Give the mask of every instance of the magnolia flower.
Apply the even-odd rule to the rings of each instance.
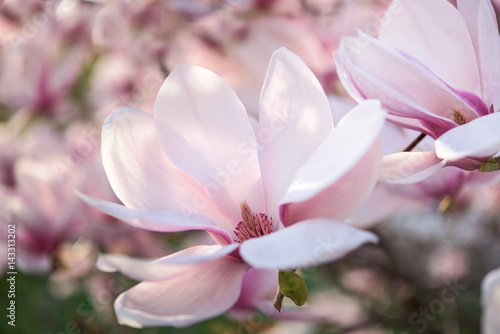
[[[500,320],[498,316],[500,312],[500,269],[496,269],[488,274],[483,281],[482,286],[482,294],[484,310],[483,312],[482,327],[481,334],[495,334],[500,332]]]
[[[445,0],[426,0],[420,1],[396,0],[391,5],[381,24],[378,40],[361,32],[358,38],[345,38],[335,58],[341,80],[352,96],[358,101],[378,97],[388,110],[388,121],[419,131],[435,139],[435,151],[419,153],[418,158],[410,158],[413,154],[406,151],[392,156],[385,167],[396,167],[403,161],[412,163],[412,168],[395,175],[394,179],[403,179],[418,175],[411,182],[420,180],[434,173],[445,165],[456,166],[466,170],[499,168],[498,160],[492,159],[500,149],[500,136],[497,131],[500,126],[500,114],[494,104],[500,93],[500,66],[498,62],[500,55],[500,39],[494,11],[488,0],[469,1],[459,0],[456,8]]]
[[[80,4],[72,11],[59,15],[59,11],[70,1],[32,3],[33,10],[38,9],[30,15],[27,11],[30,0],[25,6],[21,6],[17,3],[10,6],[22,8],[26,7],[20,14],[19,27],[16,34],[11,38],[5,41],[0,49],[0,57],[2,61],[2,75],[0,79],[0,98],[7,108],[12,109],[29,108],[34,113],[46,114],[63,118],[69,114],[74,113],[79,108],[75,103],[75,98],[81,98],[75,91],[81,83],[86,64],[93,58],[90,41],[89,18],[93,13],[93,8]]]
[[[369,101],[352,110],[334,130],[329,102],[318,81],[298,56],[283,48],[273,53],[260,101],[260,124],[251,120],[233,90],[222,79],[206,69],[188,65],[178,65],[166,79],[158,95],[153,116],[135,109],[117,109],[103,125],[103,164],[114,191],[124,206],[81,195],[89,204],[132,225],[149,230],[167,232],[204,229],[218,244],[195,246],[154,261],[133,259],[111,255],[102,256],[97,263],[102,269],[110,271],[118,270],[142,282],[120,296],[114,305],[120,323],[135,327],[164,325],[186,326],[222,313],[231,308],[254,307],[259,297],[277,289],[277,270],[293,270],[336,260],[365,242],[377,242],[376,236],[338,221],[348,216],[367,198],[377,179],[380,159],[379,133],[386,115],[377,101]]]

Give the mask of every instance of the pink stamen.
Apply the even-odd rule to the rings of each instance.
[[[238,240],[233,241],[240,243],[250,239],[260,237],[272,233],[273,229],[272,218],[270,218],[265,214],[262,213],[258,214],[254,214],[251,210],[246,202],[241,203],[241,211],[243,220],[239,222],[234,231],[235,235]]]

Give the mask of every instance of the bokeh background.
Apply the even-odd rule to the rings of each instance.
[[[0,333],[291,333],[409,334],[413,333],[478,334],[481,320],[480,283],[487,272],[500,266],[499,187],[493,183],[463,187],[464,171],[457,170],[413,186],[378,188],[380,196],[390,202],[386,211],[373,216],[359,216],[356,223],[375,232],[381,239],[380,244],[365,246],[337,262],[301,272],[310,292],[308,306],[277,318],[258,312],[243,315],[229,314],[183,329],[164,328],[134,329],[119,325],[113,312],[113,299],[137,282],[121,275],[100,272],[94,265],[97,253],[117,253],[140,257],[160,257],[203,240],[205,234],[193,232],[164,235],[135,229],[88,207],[75,194],[75,190],[103,199],[119,202],[112,192],[101,164],[100,145],[102,123],[113,110],[120,107],[137,108],[152,113],[155,97],[164,79],[178,63],[202,65],[223,77],[236,91],[250,114],[257,115],[259,94],[272,51],[284,46],[298,54],[316,74],[330,98],[332,108],[341,114],[355,105],[338,82],[332,55],[343,36],[355,34],[360,29],[375,36],[389,0],[126,0],[78,1],[5,0],[0,6],[0,269],[3,274],[0,280]],[[16,223],[16,327],[9,326],[5,311],[8,306],[7,225]],[[409,132],[400,146],[391,150],[401,150],[416,137]],[[452,198],[441,190],[451,184],[456,188]],[[454,295],[453,301],[442,300],[444,289]]]

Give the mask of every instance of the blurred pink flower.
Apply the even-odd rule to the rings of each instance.
[[[28,108],[34,113],[59,116],[67,116],[76,112],[79,107],[77,101],[78,97],[76,91],[88,64],[93,56],[90,43],[90,22],[93,12],[93,7],[79,2],[73,10],[61,11],[69,1],[59,2],[29,1],[23,6],[13,4],[4,11],[12,14],[17,26],[6,38],[0,49],[0,64],[2,72],[0,79],[0,98],[7,107],[13,110]]]
[[[49,272],[53,265],[53,257],[60,245],[67,240],[74,240],[77,232],[81,231],[83,222],[82,218],[85,208],[78,203],[78,198],[72,194],[78,185],[82,184],[82,174],[73,172],[60,176],[53,168],[53,160],[61,156],[45,150],[43,157],[38,157],[34,154],[17,155],[12,164],[12,182],[6,187],[0,187],[0,199],[4,207],[0,214],[1,225],[16,224],[16,241],[17,251],[16,258],[19,269],[26,272]],[[49,132],[32,129],[32,134],[49,146],[58,141],[54,138],[47,137]]]
[[[482,293],[483,313],[481,334],[495,334],[500,333],[500,320],[498,316],[500,313],[500,269],[496,269],[488,274],[484,279],[482,285]]]
[[[219,245],[195,246],[154,261],[133,259],[122,256],[104,255],[97,262],[103,270],[121,272],[143,282],[121,295],[114,305],[120,323],[135,327],[164,325],[185,326],[220,314],[231,308],[252,308],[261,299],[276,291],[278,270],[308,267],[335,260],[364,243],[378,241],[376,236],[338,221],[347,217],[366,199],[376,182],[380,160],[379,132],[384,122],[385,113],[377,101],[368,101],[352,110],[334,130],[329,103],[318,81],[298,56],[285,49],[280,49],[273,54],[261,95],[259,125],[247,113],[231,87],[212,72],[195,66],[179,65],[167,78],[158,95],[153,116],[135,109],[117,109],[103,126],[103,163],[111,185],[124,206],[81,195],[87,203],[134,226],[153,231],[172,232],[190,230],[206,230]]]
[[[116,220],[97,210],[90,210],[75,194],[75,190],[79,189],[93,195],[111,199],[115,199],[104,172],[100,156],[100,131],[91,124],[74,121],[62,132],[49,122],[32,118],[19,111],[14,117],[0,127],[0,224],[2,228],[0,235],[0,245],[6,240],[6,224],[16,224],[17,264],[20,270],[26,272],[49,273],[61,263],[62,247],[68,247],[79,238],[91,240],[92,244],[111,252],[125,252],[139,256],[158,256],[165,253],[148,231],[137,231],[128,226],[116,226]]]
[[[416,1],[403,0],[393,2],[388,10],[377,39],[361,32],[358,38],[345,38],[335,58],[341,80],[352,96],[359,101],[370,98],[379,98],[389,113],[388,120],[408,128],[420,131],[435,138],[435,152],[420,152],[417,159],[412,152],[402,152],[391,157],[390,164],[397,165],[404,161],[412,163],[412,168],[397,177],[408,178],[415,175],[415,182],[433,174],[445,165],[455,166],[468,170],[474,170],[497,154],[500,149],[500,137],[497,130],[500,125],[500,115],[493,104],[500,94],[500,66],[497,60],[500,56],[500,40],[495,14],[489,0],[471,1],[459,0],[456,8],[445,0],[434,1],[430,0]]]
[[[308,66],[322,82],[324,77],[333,77],[336,69],[330,55],[323,46],[318,38],[302,18],[289,18],[270,14],[245,21],[231,16],[223,17],[217,13],[200,20],[178,32],[172,42],[165,60],[166,67],[172,69],[179,64],[195,64],[215,72],[232,86],[250,114],[257,115],[259,110],[258,97],[266,75],[266,68],[273,51],[281,47],[286,47],[301,57]]]

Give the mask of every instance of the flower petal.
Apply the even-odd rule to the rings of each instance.
[[[323,89],[314,75],[300,58],[285,48],[281,48],[274,53],[271,59],[266,79],[263,87],[260,104],[260,119],[259,142],[263,143],[261,171],[269,211],[276,210],[273,216],[277,217],[278,203],[285,193],[295,172],[308,158],[333,129],[333,121],[329,102]]]
[[[486,160],[493,156],[500,151],[500,137],[499,133],[500,125],[500,113],[495,113],[481,117],[447,132],[438,138],[435,143],[436,154],[439,158],[451,161],[455,161],[468,157],[477,160]]]
[[[435,138],[450,129],[456,127],[455,118],[456,112],[460,113],[466,121],[470,121],[487,112],[485,106],[478,102],[479,98],[473,99],[469,93],[464,99],[459,92],[451,88],[416,59],[395,49],[390,46],[367,35],[361,33],[358,38],[344,38],[341,43],[340,50],[335,56],[340,78],[344,85],[353,86],[362,99],[375,98],[380,99],[391,115],[402,117],[417,119],[423,122]]]
[[[372,233],[358,229],[342,222],[334,220],[318,218],[303,221],[265,236],[248,240],[242,243],[240,247],[240,254],[245,261],[254,267],[271,269],[276,268],[284,270],[316,266],[339,259],[351,251],[368,242],[377,242],[378,238]]]
[[[230,86],[214,73],[200,67],[187,65],[179,65],[170,73],[160,90],[155,105],[154,119],[161,144],[168,157],[180,168],[200,181],[207,189],[213,202],[226,217],[235,224],[240,220],[240,203],[246,200],[255,212],[264,212],[265,204],[257,155],[255,134],[249,121],[245,109]]]
[[[475,52],[468,28],[458,10],[446,0],[403,0],[394,1],[388,9],[384,18],[390,24],[382,24],[379,33],[379,39],[392,45],[422,62],[437,76],[454,88],[480,94],[480,79]],[[393,13],[397,10],[397,15]]]
[[[382,166],[380,176],[380,181],[387,183],[398,184],[409,184],[419,182],[433,175],[446,165],[446,161],[438,158],[435,152],[399,152],[382,157]]]
[[[119,323],[125,325],[136,328],[158,326],[165,326],[184,327],[221,314],[231,308],[238,299],[244,274],[248,267],[245,263],[231,257],[224,257],[208,262],[202,263],[191,270],[167,280],[149,282],[149,281],[142,282],[119,296],[115,303],[115,310]]]
[[[410,200],[394,192],[391,188],[394,186],[384,183],[378,183],[370,196],[357,211],[346,220],[347,223],[358,228],[369,228],[385,220],[389,216],[406,205],[414,203]]]
[[[355,108],[346,115],[328,138],[324,141],[307,161],[297,171],[287,192],[281,201],[280,213],[282,221],[287,225],[313,217],[326,217],[338,219],[342,219],[354,211],[367,197],[374,186],[377,180],[381,156],[379,135],[385,121],[385,112],[378,101],[366,101]]]
[[[239,298],[233,309],[234,311],[245,312],[254,312],[256,308],[258,308],[272,300],[276,293],[278,286],[278,269],[259,269],[253,267],[247,271],[243,279],[242,290]]]
[[[193,230],[203,230],[215,233],[221,236],[225,241],[225,243],[231,243],[231,237],[227,231],[215,225],[213,221],[207,217],[189,212],[170,211],[160,212],[162,211],[146,212],[127,208],[121,205],[105,201],[89,196],[77,192],[78,195],[89,205],[103,212],[127,223],[132,226],[151,231],[162,232],[175,232]],[[216,240],[220,242],[223,240]]]
[[[489,0],[479,0],[475,1],[459,0],[457,2],[458,9],[464,18],[471,36],[479,66],[481,81],[482,96],[488,108],[500,94],[500,85],[497,80],[500,76],[500,66],[498,62],[500,58],[500,39],[498,31],[498,26],[495,13],[492,5]],[[462,71],[456,71],[457,74]]]
[[[185,272],[193,269],[201,263],[213,260],[227,255],[234,251],[240,245],[236,244],[225,245],[227,246],[213,245],[201,245],[188,248],[159,259],[139,259],[133,258],[120,254],[99,254],[96,264],[99,270],[107,272],[114,272],[118,271],[138,281],[145,281],[143,280],[153,281],[169,279]]]
[[[484,279],[482,283],[482,302],[484,306],[482,321],[482,329],[481,333],[486,334],[495,334],[500,333],[500,319],[498,316],[500,313],[500,268],[489,273]]]
[[[205,188],[195,179],[181,170],[168,159],[160,145],[156,132],[153,117],[149,114],[136,109],[121,108],[114,111],[105,122],[102,131],[102,158],[104,167],[110,183],[117,197],[129,208],[146,211],[187,211],[204,215],[228,227],[229,223],[213,206]]]

